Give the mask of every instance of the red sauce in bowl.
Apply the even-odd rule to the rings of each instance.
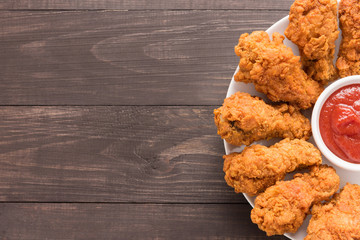
[[[341,88],[334,92],[326,101],[321,109],[319,123],[320,132],[325,145],[336,155],[342,159],[352,163],[360,163],[360,84],[353,84]]]

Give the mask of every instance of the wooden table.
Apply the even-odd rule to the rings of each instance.
[[[0,137],[0,239],[265,239],[265,234],[252,223],[249,216],[251,208],[241,194],[237,194],[224,182],[222,168],[223,142],[217,135],[213,120],[213,109],[222,104],[232,75],[238,63],[238,59],[233,50],[241,33],[266,29],[288,13],[292,0],[182,0],[178,1],[158,0],[83,0],[61,1],[39,0],[9,0],[0,2],[0,48],[1,52],[0,67]],[[268,239],[286,239],[283,235]]]

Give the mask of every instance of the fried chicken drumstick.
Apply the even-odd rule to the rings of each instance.
[[[356,75],[360,74],[360,4],[359,0],[342,0],[339,5],[339,13],[340,27],[342,31],[342,39],[339,52],[338,58],[336,64],[340,77],[344,77],[352,75]]]
[[[275,184],[279,180],[283,180],[286,174],[295,170],[317,164],[321,164],[322,160],[320,151],[310,143],[306,141],[297,139],[292,140],[288,139],[285,139],[268,148],[261,145],[254,145],[247,147],[240,153],[234,153],[224,156],[224,165],[225,179],[228,185],[234,188],[236,192],[241,192],[253,195],[263,192],[266,188]]]
[[[239,42],[235,49],[236,54],[240,57],[239,70],[234,77],[235,81],[239,81],[247,83],[253,82],[257,91],[264,93],[271,100],[275,102],[284,101],[294,105],[302,109],[306,109],[310,107],[315,103],[323,88],[318,82],[311,79],[306,74],[301,68],[300,57],[294,55],[291,49],[283,44],[284,37],[278,33],[273,33],[273,40],[270,41],[268,34],[262,31],[256,31],[251,34],[245,33],[240,36]]]
[[[334,80],[337,74],[333,62],[335,50],[335,42],[339,35],[337,19],[337,0],[296,0],[292,5],[290,9],[289,20],[289,24],[285,32],[285,36],[299,47],[303,67],[308,76],[319,82],[323,85],[327,84],[329,80]]]
[[[313,203],[317,203],[321,201],[329,199],[339,188],[340,179],[334,168],[324,165],[319,166],[312,166],[310,173],[300,174],[295,174],[293,180],[289,181],[279,181],[274,185],[268,188],[255,199],[255,205],[251,213],[252,222],[257,224],[260,229],[266,232],[268,236],[277,234],[281,235],[287,232],[295,233],[302,224]]]
[[[348,184],[340,191],[342,192],[336,194],[332,200],[323,205],[319,203],[313,206],[312,211],[312,217],[307,230],[308,234],[305,238],[305,240],[325,240],[330,239],[334,240],[351,239],[360,239],[360,186],[355,184]]]
[[[264,101],[257,97],[253,97],[246,93],[237,92],[233,95],[225,99],[222,107],[214,110],[214,117],[215,123],[218,129],[218,134],[229,143],[235,145],[249,145],[255,141],[277,137],[294,139],[296,138],[308,140],[311,135],[311,128],[310,121],[296,109],[288,104],[284,104],[273,106],[266,104]]]

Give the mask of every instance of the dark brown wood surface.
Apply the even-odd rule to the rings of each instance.
[[[259,15],[252,11],[225,11],[67,11],[3,11],[1,20],[0,47],[4,57],[0,58],[1,88],[0,103],[8,105],[159,105],[221,105],[239,58],[234,53],[234,48],[241,33],[265,29],[288,13],[283,11],[264,11]]]
[[[233,9],[240,10],[249,9],[258,11],[259,10],[288,10],[292,2],[287,0],[265,1],[267,0],[224,0],[220,1],[214,0],[181,0],[177,1],[171,0],[172,1],[162,0],[139,0],[135,1],[125,0],[71,0],[73,1],[65,0],[54,1],[52,0],[15,0],[11,1],[2,1],[0,4],[0,8],[5,9],[38,10],[40,9],[45,10],[61,9],[66,10],[80,9],[87,10],[162,10],[166,9],[171,10],[205,10]]]
[[[222,168],[223,142],[217,135],[213,120],[213,109],[221,105],[238,61],[233,50],[241,33],[266,29],[287,14],[292,0],[271,1],[263,0],[226,0],[222,1],[188,0],[175,1],[85,0],[81,1],[15,0],[0,2],[0,239],[239,239],[263,239],[267,236],[252,223],[249,216],[251,208],[243,196],[236,193],[224,182]],[[286,239],[283,235],[267,239]]]

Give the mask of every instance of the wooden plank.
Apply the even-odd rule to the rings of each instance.
[[[70,1],[34,0],[29,0],[25,1],[21,0],[13,0],[11,1],[7,1],[0,3],[0,9],[28,9],[32,10],[37,9],[41,9],[45,10],[50,9],[69,9],[73,10],[84,9],[94,10],[103,9],[134,10],[173,10],[196,9],[207,9],[211,10],[226,9],[233,10],[254,9],[289,10],[291,3],[292,5],[293,0],[279,0],[275,1],[261,0],[225,0],[221,1],[213,0],[180,0],[176,1],[158,0],[139,0],[135,1],[127,0],[74,0]]]
[[[267,11],[257,14],[253,11],[88,11],[71,12],[23,11],[7,12],[2,11],[0,15],[0,50],[1,48],[0,69],[1,105],[214,105],[222,104],[230,80],[238,63],[238,59],[233,50],[241,33],[266,29],[288,13],[283,11]]]
[[[222,170],[224,149],[222,140],[216,135],[216,128],[213,122],[213,107],[80,107],[19,107],[0,107],[0,201],[69,202],[130,202],[147,203],[151,202],[180,203],[247,203],[241,194],[236,194],[226,184]]]
[[[60,239],[159,239],[245,239],[249,240],[262,239],[287,239],[281,236],[266,238],[265,234],[258,229],[256,225],[251,223],[250,216],[250,206],[238,204],[194,204],[187,204],[183,205],[173,204],[90,204],[2,204],[0,206],[0,231],[1,239],[51,239],[55,240]]]

